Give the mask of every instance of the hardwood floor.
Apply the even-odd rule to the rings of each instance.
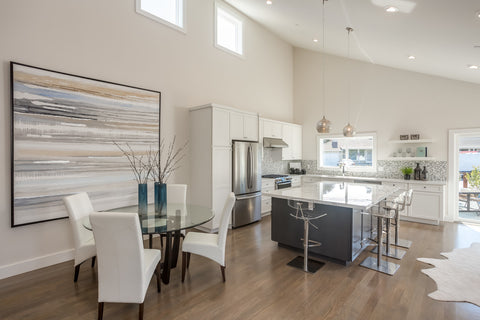
[[[144,319],[350,319],[480,319],[480,307],[467,303],[441,302],[429,298],[427,294],[437,289],[435,282],[419,271],[430,266],[417,261],[417,257],[441,258],[440,252],[450,251],[454,248],[470,246],[471,242],[480,242],[480,234],[461,224],[446,223],[440,227],[406,222],[401,222],[402,238],[413,240],[413,245],[400,263],[401,267],[393,277],[357,266],[365,257],[372,254],[365,251],[348,267],[329,262],[315,274],[306,274],[285,264],[298,254],[279,246],[270,240],[270,220],[268,216],[259,223],[229,231],[227,243],[226,283],[222,282],[221,272],[217,264],[208,259],[193,255],[183,285],[181,281],[181,262],[172,272],[170,284],[162,286],[162,292],[157,294],[155,280],[151,282],[145,299]],[[0,319],[97,319],[97,289],[96,270],[90,268],[89,263],[82,265],[77,283],[73,282],[74,265],[71,261],[6,279],[0,281]],[[103,319],[136,319],[138,315],[138,305],[105,303]],[[159,238],[153,244],[159,247]]]

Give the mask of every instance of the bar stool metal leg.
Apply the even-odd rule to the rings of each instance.
[[[412,241],[403,239],[399,239],[399,219],[398,214],[395,220],[395,242],[392,244],[395,246],[405,248],[410,248],[412,244]]]
[[[386,233],[385,248],[381,251],[383,255],[389,257],[400,260],[403,258],[407,251],[399,249],[395,247],[393,248],[390,247],[390,230],[391,220],[390,218],[386,218]],[[379,245],[372,250],[371,251],[371,252],[376,254],[378,253]]]

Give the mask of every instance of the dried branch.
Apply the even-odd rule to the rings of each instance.
[[[172,141],[167,147],[164,139],[162,139],[160,143],[159,150],[156,151],[154,155],[151,155],[153,167],[152,166],[151,175],[152,179],[161,183],[166,183],[170,175],[176,170],[180,167],[180,163],[184,158],[186,154],[185,153],[188,143],[188,141],[180,147],[175,150],[176,137],[175,135]],[[164,163],[162,160],[162,156],[166,153]]]
[[[113,142],[117,147],[129,161],[129,165],[133,172],[137,183],[142,184],[147,183],[150,174],[153,167],[150,161],[151,157],[150,155],[153,151],[150,146],[150,150],[146,152],[148,153],[145,160],[145,155],[136,155],[134,151],[128,143],[126,143],[126,149],[122,148],[119,144],[114,141]]]

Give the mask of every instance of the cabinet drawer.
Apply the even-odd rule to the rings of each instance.
[[[407,190],[408,188],[408,187],[407,183],[395,182],[382,182],[382,185],[388,186],[402,188],[400,189]]]
[[[270,187],[271,187],[275,188],[274,187],[275,184],[274,179],[262,179],[262,189]]]
[[[443,186],[433,185],[414,184],[411,184],[410,187],[415,191],[419,191],[438,192],[442,192],[443,190]]]

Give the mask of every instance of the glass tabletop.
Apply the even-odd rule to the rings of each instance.
[[[212,209],[207,207],[197,205],[173,203],[168,203],[161,213],[162,214],[155,213],[154,203],[149,205],[147,214],[139,215],[141,229],[143,234],[154,234],[171,232],[194,227],[205,223],[211,220],[214,216]],[[123,207],[109,210],[105,210],[105,212],[138,212],[138,205]],[[88,216],[82,219],[83,226],[91,231],[91,224]]]

